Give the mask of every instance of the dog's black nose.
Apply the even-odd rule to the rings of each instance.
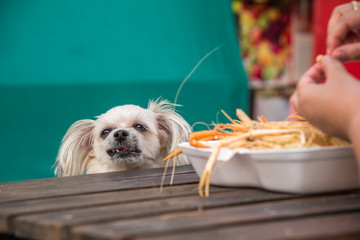
[[[126,139],[129,134],[129,132],[125,130],[119,130],[115,132],[113,136],[114,136],[115,140],[120,141],[122,141]]]

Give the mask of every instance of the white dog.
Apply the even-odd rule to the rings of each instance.
[[[56,176],[67,176],[83,174],[107,172],[160,167],[165,165],[163,159],[177,148],[177,144],[183,141],[186,141],[191,131],[189,124],[178,114],[174,110],[174,105],[165,100],[161,101],[150,101],[147,109],[142,108],[134,105],[126,105],[115,107],[98,117],[97,120],[80,120],[74,123],[69,129],[63,139],[57,158],[55,172]],[[179,156],[177,160],[178,165],[189,164],[184,156]]]

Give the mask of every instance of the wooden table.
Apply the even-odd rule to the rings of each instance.
[[[271,192],[253,188],[239,188],[211,187],[209,199],[198,197],[197,189],[198,177],[191,166],[176,167],[173,184],[169,186],[171,170],[166,173],[164,190],[160,193],[160,184],[164,169],[158,169],[68,177],[44,179],[0,184],[0,239],[16,239],[16,237],[30,239],[222,239],[360,239],[360,194],[358,190],[336,193],[305,196]]]

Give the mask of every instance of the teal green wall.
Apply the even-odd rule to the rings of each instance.
[[[190,124],[197,122],[211,123],[216,120],[218,112],[223,109],[233,116],[236,108],[241,108],[247,111],[248,103],[248,92],[247,81],[240,57],[229,0],[118,0],[97,1],[65,0],[2,0],[0,4],[0,163],[0,182],[49,177],[54,177],[52,167],[63,135],[72,123],[80,119],[93,118],[114,106],[131,103],[146,107],[149,99],[165,98],[173,102],[176,92],[182,81],[201,58],[217,46],[223,45],[201,64],[184,86],[177,102],[182,105],[178,110]]]

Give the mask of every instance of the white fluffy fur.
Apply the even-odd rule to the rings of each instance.
[[[161,101],[150,101],[147,109],[142,108],[134,105],[126,105],[115,107],[100,116],[95,120],[80,120],[74,123],[69,129],[63,139],[57,158],[55,172],[56,176],[67,176],[83,174],[118,171],[147,168],[159,167],[164,166],[163,158],[176,149],[179,142],[186,141],[191,130],[189,124],[178,114],[174,110],[174,105],[165,100]],[[114,133],[119,130],[129,132],[126,142],[127,146],[131,146],[132,149],[136,149],[136,154],[124,157],[122,154],[111,156],[107,151],[124,144],[115,140]],[[177,165],[189,164],[185,157],[180,155],[177,159]],[[139,123],[147,129],[142,131],[135,127]],[[105,137],[100,134],[107,128],[110,132]]]

